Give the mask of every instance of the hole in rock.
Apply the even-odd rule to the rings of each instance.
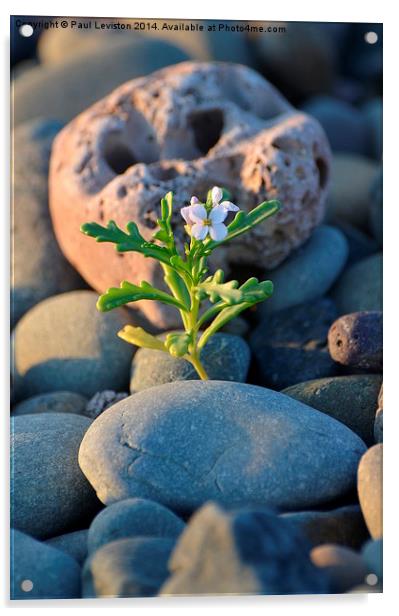
[[[155,179],[162,181],[167,181],[176,178],[179,174],[175,167],[170,165],[161,164],[155,166],[151,168],[151,176]]]
[[[106,162],[113,171],[118,175],[122,174],[130,167],[134,165],[138,162],[129,148],[122,140],[122,134],[113,132],[108,134],[104,147],[104,157]]]
[[[193,131],[195,144],[199,150],[203,155],[207,154],[210,149],[216,145],[220,138],[223,128],[224,123],[223,112],[219,109],[209,109],[211,110],[198,111],[189,115],[189,125]]]
[[[328,169],[326,164],[324,160],[320,157],[319,157],[315,159],[315,163],[318,171],[319,177],[319,184],[321,189],[324,189],[326,186],[328,178]]]

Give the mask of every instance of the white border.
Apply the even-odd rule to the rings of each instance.
[[[394,12],[394,3],[385,1],[337,1],[329,3],[307,0],[261,3],[201,0],[197,3],[183,3],[176,0],[154,0],[150,3],[140,3],[113,1],[107,5],[86,1],[53,2],[37,0],[33,3],[16,1],[11,5],[2,5],[2,40],[5,57],[2,64],[4,92],[8,93],[9,73],[8,69],[9,15],[15,14],[96,16],[203,19],[231,19],[281,21],[384,22],[384,188],[385,208],[384,238],[385,270],[384,309],[385,349],[384,400],[388,415],[385,431],[384,478],[385,496],[385,548],[384,595],[358,595],[276,597],[193,598],[171,599],[92,600],[23,602],[8,603],[5,608],[18,610],[64,609],[87,613],[99,609],[129,609],[141,614],[163,609],[167,612],[186,611],[193,613],[226,609],[232,614],[240,613],[245,610],[301,615],[336,613],[340,609],[367,614],[376,611],[390,613],[393,606],[398,603],[395,595],[398,571],[398,509],[396,495],[398,461],[396,453],[397,448],[399,403],[395,388],[398,369],[398,300],[397,247],[399,199],[397,185],[397,117],[398,89],[396,81],[398,49],[396,43],[399,37],[399,21]],[[1,271],[3,290],[2,306],[5,325],[0,342],[4,391],[3,452],[7,451],[8,433],[8,353],[8,301],[8,228],[9,178],[6,172],[4,181],[0,183],[3,208],[2,230],[3,248]],[[3,106],[1,117],[1,144],[7,161],[9,141],[8,95],[0,102]],[[2,586],[1,597],[8,596],[8,586],[3,585],[8,576],[3,546],[0,577]],[[8,517],[2,506],[2,546],[8,545]],[[8,501],[8,487],[3,480],[3,503]],[[8,473],[4,452],[0,457],[3,472]]]

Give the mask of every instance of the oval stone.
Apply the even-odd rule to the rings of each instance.
[[[94,492],[79,468],[77,461],[78,449],[84,434],[90,424],[90,419],[79,415],[63,413],[43,413],[12,418],[11,423],[12,434],[11,445],[11,520],[14,527],[37,538],[47,538],[65,532],[73,525],[82,524],[99,509],[100,504],[96,498]]]
[[[259,504],[280,507],[286,510],[308,507],[334,499],[355,486],[358,461],[365,450],[364,442],[343,424],[281,393],[247,384],[218,381],[188,381],[166,384],[140,392],[121,401],[95,420],[83,439],[79,453],[79,465],[103,503],[108,504],[133,496],[151,499],[179,511],[191,511],[210,499],[225,505]]]

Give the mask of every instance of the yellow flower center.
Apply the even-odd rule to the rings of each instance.
[[[206,226],[210,226],[212,225],[212,221],[209,219],[204,219],[203,221],[203,225]]]

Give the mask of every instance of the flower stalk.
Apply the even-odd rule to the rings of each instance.
[[[200,379],[205,380],[209,378],[203,364],[204,347],[216,332],[246,309],[270,297],[273,292],[273,283],[268,280],[260,282],[254,276],[241,285],[235,280],[224,282],[224,273],[220,269],[209,276],[207,261],[212,252],[221,245],[248,231],[278,211],[281,207],[278,201],[263,202],[248,213],[239,210],[238,206],[225,199],[223,190],[215,186],[208,194],[206,202],[202,203],[194,195],[189,204],[180,210],[190,242],[185,244],[184,254],[180,254],[177,248],[171,223],[173,208],[173,195],[170,191],[161,201],[161,217],[157,220],[158,227],[151,240],[145,241],[134,222],[128,222],[125,232],[111,220],[105,228],[97,223],[84,223],[80,231],[100,242],[113,242],[118,252],[134,251],[158,261],[163,269],[165,282],[168,292],[154,287],[144,280],[139,285],[123,280],[119,288],[110,288],[98,298],[97,307],[100,311],[108,311],[120,306],[141,300],[157,301],[175,308],[179,311],[184,331],[169,333],[164,340],[147,332],[140,327],[126,326],[117,334],[124,340],[139,347],[152,348],[189,361],[195,369]],[[231,213],[235,213],[234,219],[227,225],[226,220]]]

